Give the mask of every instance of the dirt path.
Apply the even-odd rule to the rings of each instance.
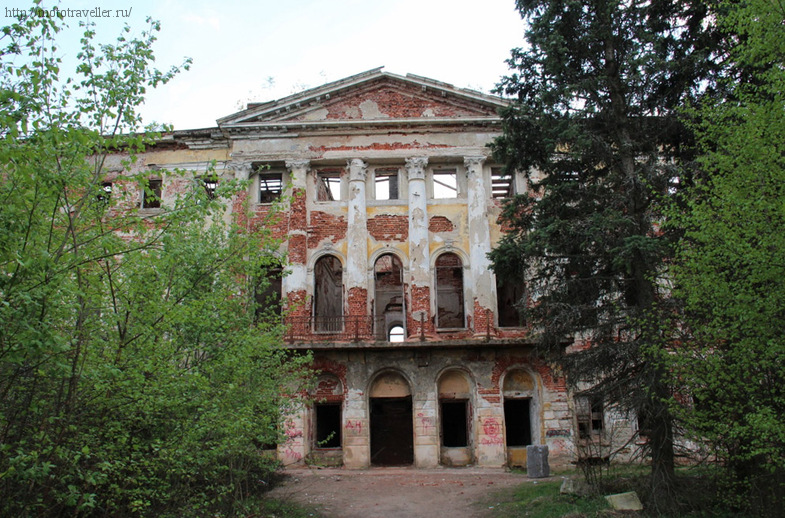
[[[422,470],[402,468],[375,468],[370,470],[321,469],[300,469],[287,471],[283,484],[271,491],[270,496],[316,507],[322,516],[333,518],[422,518],[474,518],[492,515],[494,502],[493,498],[494,493],[532,481],[522,474],[499,469],[483,469],[475,468]]]

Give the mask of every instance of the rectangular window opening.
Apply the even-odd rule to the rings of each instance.
[[[218,184],[217,178],[213,177],[204,177],[200,179],[203,187],[209,200],[215,199],[216,195],[216,191]]]
[[[143,193],[142,204],[142,208],[161,208],[162,180],[158,179],[150,179]]]
[[[492,168],[491,173],[491,177],[492,197],[495,199],[503,199],[512,197],[515,193],[513,179],[512,175],[506,175],[502,173],[502,168]]]
[[[339,201],[341,198],[341,176],[339,171],[325,171],[317,173],[317,201]]]
[[[510,279],[502,279],[497,276],[496,282],[497,290],[497,303],[499,327],[524,327],[525,323],[520,310],[520,304],[524,303],[525,290],[523,284]]]
[[[588,439],[601,435],[604,425],[603,406],[601,398],[584,396],[575,397],[575,408],[578,427],[578,434],[581,439]]]
[[[436,199],[443,199],[458,198],[458,184],[457,173],[455,169],[441,169],[433,171],[433,197]]]
[[[341,405],[338,403],[316,403],[314,409],[315,409],[316,429],[316,442],[315,447],[320,449],[337,448],[341,448]]]
[[[441,401],[442,446],[447,447],[464,447],[468,446],[467,419],[467,401]]]
[[[399,194],[398,169],[381,169],[375,171],[375,200],[394,200],[399,199]]]
[[[268,172],[258,174],[259,187],[258,192],[258,203],[263,204],[272,203],[278,200],[282,194],[283,184],[283,178],[282,173]]]
[[[112,182],[102,182],[100,191],[97,197],[99,201],[107,203],[111,198],[113,190],[113,186]]]
[[[525,398],[519,399],[505,399],[504,404],[504,414],[506,430],[506,443],[508,447],[525,446],[532,444],[531,439],[530,399]]]

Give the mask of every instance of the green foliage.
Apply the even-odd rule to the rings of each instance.
[[[535,518],[558,518],[566,516],[579,517],[605,516],[608,505],[602,497],[592,496],[563,495],[559,493],[561,481],[547,481],[545,482],[528,482],[518,487],[515,491],[513,502],[505,502],[494,505],[494,515],[505,516],[523,516]]]
[[[714,454],[728,467],[727,482],[732,488],[723,497],[734,506],[761,515],[776,515],[784,507],[785,481],[785,383],[785,348],[781,323],[785,317],[785,263],[781,252],[785,249],[785,77],[785,39],[783,35],[785,8],[780,1],[747,0],[740,2],[724,2],[720,25],[737,45],[729,55],[726,94],[694,113],[703,151],[701,163],[706,173],[684,197],[685,210],[673,215],[673,225],[681,225],[686,230],[673,271],[676,293],[685,301],[685,339],[673,366],[693,396],[694,405],[681,408],[694,433],[712,445]]]
[[[625,411],[637,412],[649,424],[654,486],[667,493],[673,485],[673,422],[665,402],[672,392],[664,380],[662,352],[672,330],[662,328],[652,316],[662,309],[668,295],[660,279],[666,258],[670,257],[675,236],[662,230],[661,201],[678,188],[678,180],[689,176],[692,157],[685,153],[690,136],[681,123],[678,107],[712,86],[718,51],[707,2],[658,0],[643,2],[546,0],[518,0],[518,9],[529,25],[526,34],[528,48],[514,50],[509,62],[514,72],[502,82],[499,89],[517,100],[503,114],[503,135],[494,144],[495,157],[510,171],[526,171],[531,191],[512,199],[501,216],[511,229],[491,254],[495,272],[504,279],[526,283],[530,304],[521,303],[526,321],[532,324],[540,350],[560,364],[570,384]],[[564,354],[564,347],[576,336],[592,346],[576,353]]]
[[[62,82],[54,45],[60,19],[30,16],[4,29],[0,84],[0,327],[0,513],[4,516],[215,516],[232,514],[246,495],[259,489],[277,466],[275,459],[261,448],[279,439],[277,429],[282,409],[294,402],[280,398],[281,388],[296,385],[304,358],[293,358],[281,346],[279,325],[254,323],[254,304],[247,281],[269,259],[270,241],[264,232],[241,232],[223,220],[223,204],[244,184],[222,180],[214,201],[186,174],[174,173],[165,180],[187,187],[158,211],[139,212],[136,184],[147,185],[146,177],[117,180],[110,198],[102,189],[108,155],[121,156],[126,168],[156,135],[136,132],[140,121],[136,108],[147,89],[170,79],[177,69],[162,73],[150,68],[156,23],[138,39],[123,35],[115,45],[94,45],[92,27],[85,27],[78,72]]]

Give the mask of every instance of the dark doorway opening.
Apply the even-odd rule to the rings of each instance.
[[[506,434],[506,443],[508,447],[525,446],[532,444],[531,439],[530,399],[527,398],[523,399],[505,399],[504,403],[504,407]]]
[[[316,424],[316,448],[341,448],[341,404],[315,404]]]
[[[441,401],[442,443],[444,447],[465,447],[468,445],[467,438],[467,401]]]
[[[412,403],[411,396],[401,398],[370,398],[371,412],[370,416],[371,426],[371,465],[386,466],[412,465],[414,459],[413,450],[413,436]]]

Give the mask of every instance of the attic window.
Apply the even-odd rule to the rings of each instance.
[[[512,176],[503,174],[501,168],[492,168],[491,173],[491,179],[492,197],[495,199],[503,199],[512,197],[515,193],[514,184]]]
[[[147,181],[147,185],[143,187],[142,198],[142,209],[161,208],[162,185],[162,179],[151,179]]]
[[[398,169],[377,169],[375,173],[375,200],[394,200],[399,199],[399,192]]]
[[[317,173],[317,201],[339,201],[341,198],[341,176],[339,171],[322,171]]]
[[[283,177],[281,172],[265,172],[257,174],[258,180],[258,203],[263,204],[272,203],[279,199],[282,193]]]
[[[457,173],[455,169],[440,169],[433,171],[433,197],[436,199],[458,198],[458,184]]]

